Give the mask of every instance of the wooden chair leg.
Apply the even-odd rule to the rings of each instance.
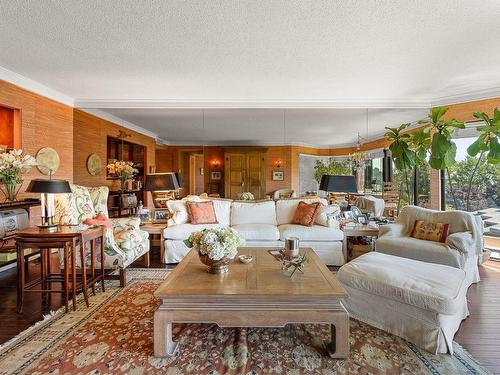
[[[120,272],[120,287],[125,287],[126,285],[126,270],[125,268],[121,268],[119,272]]]

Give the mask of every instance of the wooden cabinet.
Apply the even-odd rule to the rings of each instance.
[[[263,199],[265,196],[265,151],[256,151],[233,150],[225,152],[225,198],[238,199],[240,194],[244,192],[250,192],[254,195],[255,199]]]

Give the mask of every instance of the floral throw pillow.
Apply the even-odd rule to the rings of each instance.
[[[421,220],[416,220],[413,229],[411,233],[411,237],[419,239],[424,240],[439,242],[445,242],[447,237],[449,233],[449,224],[439,223],[432,223]]]
[[[189,217],[192,224],[217,224],[218,222],[215,213],[214,207],[212,201],[206,201],[202,202],[186,202],[186,205]]]
[[[319,212],[321,204],[320,202],[310,203],[310,204],[300,201],[296,209],[294,217],[292,223],[310,227],[313,225]]]
[[[108,213],[107,201],[109,193],[109,188],[106,186],[102,186],[98,187],[89,187],[88,190],[90,194],[94,208],[97,214],[102,213],[107,217],[109,216]]]

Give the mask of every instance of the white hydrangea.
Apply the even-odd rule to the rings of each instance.
[[[225,257],[232,259],[237,255],[237,250],[238,246],[242,245],[244,241],[243,237],[238,232],[231,228],[227,227],[222,228],[206,229],[201,231],[192,233],[187,242],[188,246],[190,246],[196,251],[203,255],[208,255],[209,258],[213,260],[219,260]]]

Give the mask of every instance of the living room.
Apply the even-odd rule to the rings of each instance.
[[[496,1],[458,3],[454,1],[416,2],[197,1],[191,2],[8,1],[0,0],[0,269],[0,374],[36,373],[317,374],[353,373],[392,374],[500,374],[499,322],[500,254],[500,109],[499,54],[492,41],[500,32],[496,19],[500,6]]]

